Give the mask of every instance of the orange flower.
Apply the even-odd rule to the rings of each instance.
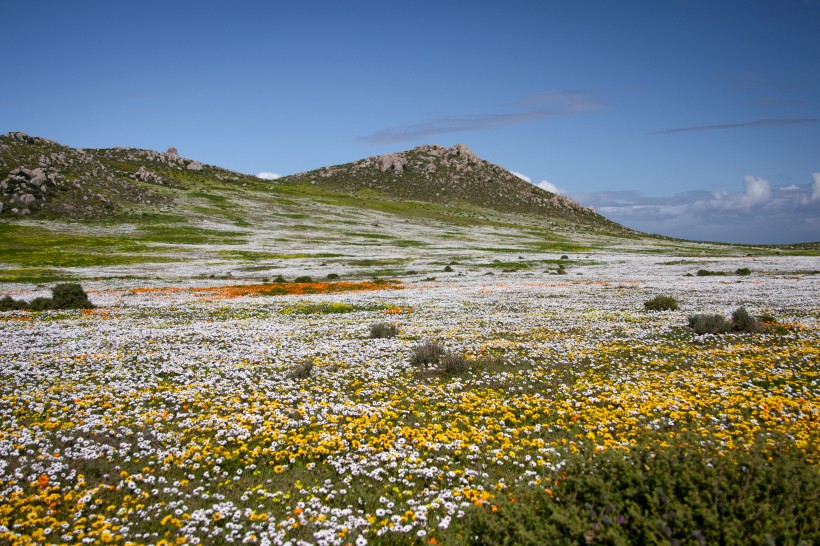
[[[48,475],[45,474],[41,474],[38,478],[37,482],[39,487],[43,488],[47,486],[50,480]]]

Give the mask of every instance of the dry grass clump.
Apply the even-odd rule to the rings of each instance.
[[[372,339],[377,339],[392,338],[397,336],[399,332],[398,327],[393,324],[382,322],[377,322],[370,325],[370,333],[369,337]]]

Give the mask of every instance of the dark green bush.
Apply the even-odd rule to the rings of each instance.
[[[453,272],[453,268],[449,265],[446,265],[443,271],[446,272]]]
[[[724,276],[727,274],[724,272],[712,271],[703,269],[697,271],[697,276]]]
[[[338,274],[334,273],[329,273],[326,278],[329,280],[336,280],[340,278],[340,277]]]
[[[274,283],[285,283],[288,281],[281,275],[277,275],[273,280]]]
[[[738,275],[744,276],[749,275],[751,274],[751,270],[748,268],[739,268],[734,272]]]
[[[731,329],[731,324],[727,321],[723,315],[715,314],[697,314],[688,317],[689,327],[693,329],[695,333],[699,335],[707,334],[719,334],[727,332]]]
[[[700,436],[692,436],[662,447],[653,442],[640,442],[629,450],[611,449],[597,453],[593,445],[583,446],[581,452],[568,458],[565,466],[540,487],[514,488],[493,500],[495,512],[489,506],[472,508],[465,519],[469,544],[480,545],[607,544],[713,544],[734,545],[757,544],[820,544],[820,494],[820,471],[805,459],[805,455],[788,437],[763,439],[749,447],[724,452]]]
[[[734,331],[747,332],[755,332],[759,330],[760,326],[756,318],[747,312],[744,307],[740,307],[733,312],[732,317],[732,328]]]
[[[370,329],[370,338],[390,338],[394,337],[398,335],[398,328],[394,325],[387,323],[382,322],[379,322],[371,324]]]
[[[94,308],[89,300],[87,295],[79,283],[63,283],[55,286],[52,290],[52,296],[53,308],[59,309]]]
[[[427,341],[413,348],[410,360],[410,364],[415,367],[421,367],[428,368],[439,363],[441,358],[445,351],[441,345],[436,342],[431,341]]]
[[[79,284],[75,283],[63,283],[55,286],[52,290],[52,297],[38,297],[29,302],[19,300],[15,300],[8,296],[3,297],[0,301],[0,311],[21,310],[43,311],[55,309],[77,309],[94,308],[93,304],[89,300],[87,295]]]
[[[26,302],[22,301],[15,300],[6,294],[0,301],[0,312],[5,311],[19,310],[25,308]]]
[[[656,311],[677,310],[679,307],[677,300],[670,296],[659,295],[643,303],[645,308],[646,309]]]
[[[293,282],[296,283],[312,283],[313,281],[312,277],[308,276],[299,276],[295,278]]]

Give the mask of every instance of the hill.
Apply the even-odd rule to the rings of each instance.
[[[0,282],[42,282],[96,278],[150,278],[163,283],[179,278],[227,276],[261,279],[282,275],[323,277],[330,274],[357,277],[427,275],[455,263],[487,273],[497,271],[554,271],[559,256],[600,251],[662,253],[689,256],[771,254],[785,249],[686,242],[637,233],[606,219],[567,198],[541,190],[500,167],[479,159],[463,144],[449,148],[430,145],[268,181],[183,157],[173,148],[163,152],[130,148],[78,149],[22,133],[10,133],[0,137]],[[786,253],[814,253],[814,249],[793,247]]]

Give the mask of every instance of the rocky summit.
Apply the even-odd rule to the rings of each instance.
[[[551,193],[521,179],[506,169],[479,158],[467,145],[458,144],[448,148],[434,144],[419,146],[407,151],[381,155],[342,165],[327,167],[279,179],[280,183],[307,181],[340,191],[353,192],[363,190],[371,190],[402,199],[459,204],[470,204],[502,211],[542,214],[564,218],[569,217],[598,221],[604,220],[593,211],[562,195]]]

